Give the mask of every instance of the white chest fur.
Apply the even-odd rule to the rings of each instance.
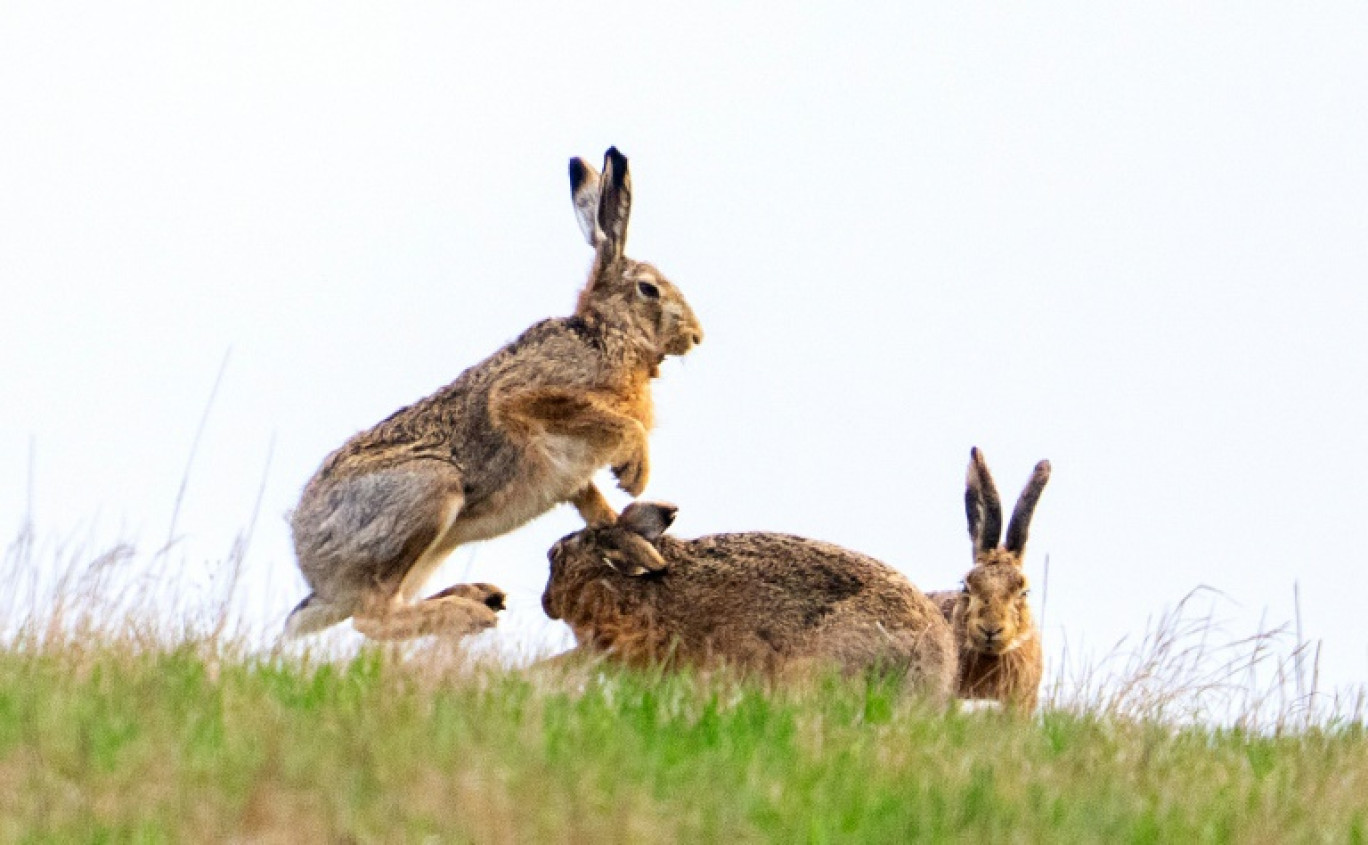
[[[588,483],[597,470],[608,463],[611,455],[583,438],[558,434],[542,434],[531,441],[518,476],[512,483],[493,496],[486,511],[480,516],[468,516],[456,522],[441,545],[448,548],[460,543],[484,540],[504,534],[548,511],[557,504],[568,500]]]

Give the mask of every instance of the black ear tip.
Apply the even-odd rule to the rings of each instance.
[[[971,447],[970,460],[968,465],[966,482],[970,488],[979,488],[983,486],[987,470],[983,454],[977,447]]]
[[[615,146],[611,146],[605,153],[604,164],[605,171],[611,168],[615,183],[619,185],[626,176],[627,172],[627,159]]]
[[[569,162],[569,173],[572,189],[573,191],[577,191],[587,178],[589,170],[588,166],[580,157],[572,157]]]

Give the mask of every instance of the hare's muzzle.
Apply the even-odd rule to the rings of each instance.
[[[666,355],[681,356],[703,341],[703,330],[699,321],[688,304],[680,300],[665,302],[663,314],[663,325],[666,342],[663,350]]]
[[[695,346],[701,344],[703,337],[702,329],[696,325],[690,326],[681,326],[675,333],[670,343],[665,350],[667,355],[681,356],[687,353]]]
[[[981,623],[969,634],[973,649],[991,656],[1000,656],[1012,650],[1019,644],[1016,634],[1007,632],[1003,627],[994,627]]]

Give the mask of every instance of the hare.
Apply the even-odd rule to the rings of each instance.
[[[504,595],[488,584],[458,585],[415,604],[414,599],[441,561],[457,546],[505,534],[562,502],[572,502],[588,525],[611,523],[617,516],[591,478],[600,467],[611,466],[621,488],[635,498],[646,486],[649,474],[648,431],[653,423],[650,385],[666,355],[682,356],[703,339],[701,325],[679,290],[656,268],[623,255],[632,199],[627,159],[613,147],[605,153],[602,176],[579,157],[569,161],[572,198],[581,230],[597,252],[572,317],[544,320],[443,388],[356,435],[327,457],[305,488],[291,521],[298,566],[312,591],[286,620],[286,636],[318,631],[352,617],[355,629],[375,639],[402,639],[431,633],[464,634],[494,626]]]
[[[951,625],[959,652],[957,695],[967,699],[996,699],[1005,705],[1029,711],[1035,708],[1044,667],[1040,636],[1027,601],[1029,585],[1022,566],[1029,525],[1039,498],[1050,477],[1050,462],[1040,461],[1018,499],[1007,528],[1005,544],[998,545],[1002,528],[1000,500],[982,453],[974,447],[968,469],[965,498],[969,532],[973,544],[974,564],[964,579],[962,590],[929,593]]]
[[[827,543],[784,534],[756,532],[711,535],[688,541],[662,535],[676,516],[675,506],[636,501],[625,508],[615,525],[590,527],[559,540],[549,552],[550,576],[541,601],[547,614],[570,625],[580,649],[631,665],[725,665],[775,679],[827,664],[853,671],[869,668],[906,672],[907,683],[936,701],[947,702],[954,690],[955,654],[950,628],[937,607],[897,571],[867,556]]]

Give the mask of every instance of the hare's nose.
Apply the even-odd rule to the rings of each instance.
[[[979,628],[985,639],[991,642],[999,637],[1003,630],[1001,626],[994,628],[990,628],[981,624]]]
[[[696,329],[689,335],[693,345],[700,345],[703,339],[703,333],[701,329]]]

